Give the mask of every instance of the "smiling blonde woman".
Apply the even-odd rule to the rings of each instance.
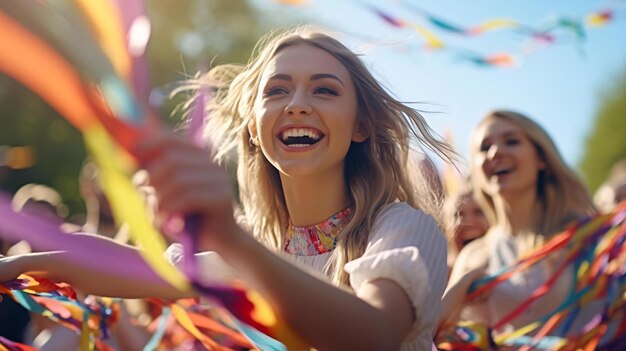
[[[408,163],[411,144],[431,150],[446,158],[454,154],[449,146],[435,139],[424,118],[415,110],[397,101],[380,85],[355,54],[329,34],[311,27],[301,27],[265,39],[248,66],[218,66],[189,86],[211,85],[216,95],[208,111],[207,134],[211,134],[217,161],[190,141],[167,132],[155,132],[139,147],[158,200],[157,208],[161,216],[197,212],[203,219],[199,238],[200,248],[211,252],[199,254],[199,268],[207,278],[237,276],[262,294],[285,322],[312,347],[321,350],[430,350],[447,275],[446,241],[432,215],[438,213],[436,197],[419,175],[410,173]],[[137,277],[131,281],[77,267],[60,276],[88,292],[110,296],[157,296],[171,298],[194,296],[194,291],[179,292],[156,278]],[[11,278],[26,267],[58,272],[70,255],[64,252],[0,262],[0,280]],[[233,205],[236,201],[228,174],[220,165],[234,152],[238,155],[238,176],[241,219],[235,220]],[[167,252],[172,261],[180,260],[182,252],[176,245]],[[103,239],[82,237],[90,247],[98,247]],[[127,256],[137,255],[134,248],[118,247]]]

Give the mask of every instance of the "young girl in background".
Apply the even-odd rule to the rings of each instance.
[[[443,211],[445,219],[447,235],[450,241],[448,256],[448,263],[451,269],[457,256],[465,246],[474,240],[483,236],[489,228],[489,223],[484,213],[478,203],[473,197],[472,190],[464,190],[449,196],[445,200]]]

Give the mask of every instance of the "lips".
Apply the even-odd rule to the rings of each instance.
[[[499,176],[504,175],[511,173],[511,170],[499,170],[494,172],[493,171],[493,175]]]
[[[510,174],[513,170],[513,167],[508,165],[499,165],[495,167],[494,167],[490,173],[491,176],[502,176]]]

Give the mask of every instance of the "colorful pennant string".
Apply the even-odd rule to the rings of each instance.
[[[449,52],[457,61],[463,61],[486,67],[518,67],[524,58],[534,53],[540,48],[544,48],[573,36],[578,50],[582,53],[587,30],[607,25],[615,21],[622,13],[618,12],[619,7],[623,1],[615,1],[605,8],[576,18],[567,16],[561,16],[544,20],[541,25],[531,26],[512,18],[496,18],[488,19],[481,23],[467,26],[460,25],[451,20],[434,14],[416,5],[415,1],[407,0],[396,1],[394,6],[398,8],[396,12],[403,13],[402,17],[393,15],[382,9],[380,4],[375,6],[373,1],[359,0],[348,0],[355,6],[361,8],[373,15],[389,26],[399,30],[409,29],[418,34],[424,42],[422,49],[429,52]],[[519,53],[502,52],[495,54],[485,54],[471,51],[466,47],[452,45],[443,39],[443,35],[452,35],[459,37],[471,38],[485,35],[495,31],[509,31],[523,37],[529,41],[522,46]],[[303,1],[288,1],[274,0],[286,6],[293,6],[302,5]],[[416,21],[406,18],[416,16],[420,19]],[[387,8],[394,8],[390,4]]]

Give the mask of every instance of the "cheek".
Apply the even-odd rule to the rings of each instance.
[[[541,167],[542,162],[540,157],[534,147],[526,144],[522,146],[519,146],[511,151],[511,155],[512,154],[524,163],[525,167],[529,169],[533,169],[534,171],[538,171]]]
[[[463,233],[462,226],[458,225],[457,225],[454,231],[454,236],[462,240]]]
[[[333,140],[334,144],[343,149],[345,148],[347,152],[347,150],[351,144],[354,134],[357,130],[356,120],[357,119],[343,116],[337,116],[334,118],[327,118],[325,122],[326,127],[331,131],[330,136]]]
[[[268,124],[268,119],[262,116],[255,118],[255,124],[257,129],[257,133],[261,135],[266,135],[268,132],[269,127],[268,129],[269,122]]]
[[[269,113],[264,109],[258,109],[255,114],[254,121],[254,125],[256,126],[256,130],[258,135],[260,139],[265,139],[272,136],[273,130],[273,122],[272,124],[273,119]]]
[[[347,98],[337,104],[333,104],[329,105],[325,108],[325,113],[331,115],[335,115],[338,120],[341,120],[341,123],[345,125],[355,126],[359,124],[357,124],[357,106],[353,103],[352,98]]]
[[[470,218],[466,215],[461,215],[463,216],[459,216],[458,220],[458,224],[461,225],[466,225],[470,223],[472,223],[471,222]]]
[[[478,226],[482,227],[485,231],[489,229],[489,224],[486,217],[484,215],[480,215],[479,217],[478,215],[476,222]]]
[[[521,173],[526,175],[526,177],[527,181],[533,183],[537,182],[539,178],[539,173],[541,170],[539,169],[539,165],[536,160],[537,159],[532,158],[532,159],[529,158],[524,171],[524,172]]]

